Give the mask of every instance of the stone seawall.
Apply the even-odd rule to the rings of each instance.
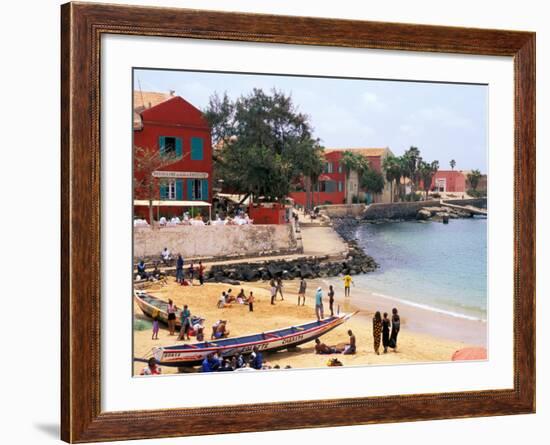
[[[365,209],[365,204],[340,204],[336,205],[324,205],[318,206],[321,213],[326,215],[331,218],[340,218],[350,216],[354,217],[362,215]]]
[[[487,199],[488,198],[485,197],[481,198],[458,199],[450,199],[442,200],[443,203],[447,203],[456,205],[465,206],[472,206],[485,209],[487,208]]]
[[[436,206],[440,205],[440,200],[430,200],[428,201],[409,202],[389,203],[377,203],[369,205],[363,215],[363,219],[368,220],[395,219],[412,219],[416,218],[416,214],[421,208],[429,206]]]
[[[217,257],[261,255],[268,253],[283,254],[299,252],[301,247],[296,239],[291,224],[280,225],[204,226],[183,226],[162,228],[158,230],[152,230],[148,228],[134,228],[134,258],[151,257],[158,257],[164,247],[168,247],[173,254],[180,253],[186,258],[213,258]]]

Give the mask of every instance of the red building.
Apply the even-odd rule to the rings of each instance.
[[[356,172],[351,172],[348,178],[345,168],[341,165],[340,161],[344,152],[349,151],[359,154],[367,158],[370,168],[382,174],[382,167],[383,159],[392,153],[388,147],[384,148],[329,148],[324,151],[326,161],[323,173],[319,178],[318,185],[314,188],[313,197],[313,205],[351,203],[354,196],[364,201],[370,201],[375,198],[369,194],[368,190],[362,190],[359,184],[359,180]],[[305,206],[306,200],[306,195],[305,191],[298,191],[290,194],[290,197],[298,204]],[[391,200],[389,184],[386,185],[383,192],[375,197],[382,202],[390,202]]]
[[[438,170],[432,179],[432,183],[430,189],[435,192],[439,192],[464,193],[466,190],[466,179],[464,173],[460,171],[453,171],[455,170],[448,171],[442,170]]]
[[[166,165],[154,172],[154,199],[160,201],[154,215],[169,217],[181,216],[184,210],[194,204],[198,207],[212,201],[212,159],[211,130],[201,111],[179,96],[134,91],[134,146],[147,150],[159,151],[163,155],[175,156],[176,161]],[[148,219],[148,205],[134,205],[135,215]],[[137,190],[134,199],[141,202],[149,199],[148,192],[144,190]],[[143,173],[135,169],[135,180],[143,179]],[[174,201],[174,205],[170,206],[170,201]]]
[[[342,151],[337,151],[325,150],[325,156],[326,162],[322,173],[319,178],[318,184],[313,187],[312,198],[314,205],[325,204],[340,204],[344,203],[346,190],[345,189],[346,174],[344,169],[340,162],[342,155]],[[305,183],[300,183],[299,188],[303,190],[291,192],[289,196],[298,204],[302,206],[306,206],[306,200]]]

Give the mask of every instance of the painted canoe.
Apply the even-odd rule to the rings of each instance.
[[[135,302],[145,315],[152,318],[155,311],[158,311],[158,319],[165,324],[168,324],[168,316],[167,309],[169,303],[143,291],[136,290],[134,293]],[[181,309],[176,312],[176,329],[181,329]],[[201,317],[192,315],[191,320],[192,324],[196,323]]]
[[[341,325],[358,312],[354,312],[326,318],[320,321],[315,321],[304,324],[266,332],[233,338],[227,338],[191,344],[186,344],[153,348],[153,356],[159,365],[183,367],[200,365],[208,354],[216,352],[223,357],[229,357],[240,354],[250,354],[255,346],[261,352],[272,352],[290,348],[312,341]]]

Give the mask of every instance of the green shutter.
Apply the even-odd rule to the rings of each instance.
[[[208,201],[208,179],[204,179],[202,180],[201,181],[201,190],[202,200],[204,201]]]
[[[176,199],[179,200],[183,200],[183,180],[181,179],[177,179],[176,182]]]
[[[191,138],[191,160],[203,160],[204,155],[203,154],[203,139],[198,137],[195,137]]]
[[[159,139],[159,147],[160,155],[163,156],[164,156],[165,146],[165,138],[164,136],[160,136]]]
[[[180,138],[175,138],[176,142],[176,154],[177,158],[181,158],[183,154],[182,145],[182,139]]]
[[[188,200],[193,200],[193,179],[187,179],[187,196]]]
[[[168,185],[165,183],[161,183],[160,186],[160,200],[164,200],[168,198]]]

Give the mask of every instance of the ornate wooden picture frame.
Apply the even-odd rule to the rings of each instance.
[[[459,28],[299,17],[276,16],[177,9],[69,3],[62,6],[61,43],[62,72],[61,185],[62,330],[61,435],[66,442],[84,442],[349,425],[358,424],[530,413],[535,411],[535,231],[535,34],[528,32]],[[505,56],[513,57],[515,74],[514,273],[514,389],[450,393],[426,394],[243,405],[219,407],[120,412],[102,412],[100,401],[100,290],[100,161],[100,79],[101,37],[105,34],[115,34],[361,48]],[[154,420],[155,430],[149,427]]]

